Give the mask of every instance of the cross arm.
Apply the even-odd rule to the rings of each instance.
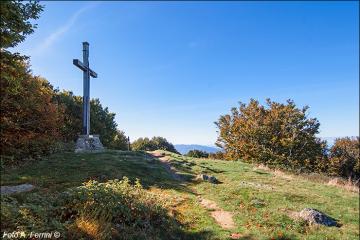
[[[89,70],[90,76],[94,78],[97,78],[97,73],[90,69],[85,66],[81,61],[77,59],[73,59],[73,64],[78,67],[82,70],[85,71]]]

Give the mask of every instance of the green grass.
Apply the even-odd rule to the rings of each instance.
[[[139,152],[106,151],[102,153],[86,154],[67,153],[63,154],[56,154],[42,160],[17,169],[2,171],[1,185],[10,185],[24,183],[32,183],[38,187],[36,192],[47,195],[64,190],[70,187],[75,187],[88,180],[94,179],[100,182],[125,176],[132,180],[138,177],[146,189],[163,194],[172,199],[172,204],[169,208],[169,213],[181,226],[183,233],[179,238],[198,239],[227,239],[231,233],[242,233],[242,239],[359,239],[359,195],[334,186],[329,186],[300,176],[292,175],[288,178],[275,175],[273,172],[255,169],[252,165],[241,162],[231,162],[216,160],[190,158],[164,152],[169,157],[171,163],[186,180],[182,182],[174,180],[159,161],[151,158],[148,154]],[[299,211],[306,207],[316,208],[339,220],[342,226],[338,227],[308,226],[303,222],[294,220],[288,216],[288,211]],[[216,202],[223,209],[233,213],[236,228],[232,230],[224,230],[219,227],[206,209],[199,204],[197,195]],[[212,175],[222,182],[221,184],[194,181],[193,177],[200,173]]]

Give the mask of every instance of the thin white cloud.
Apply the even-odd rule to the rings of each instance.
[[[77,11],[73,14],[71,16],[65,24],[58,28],[48,36],[32,51],[32,55],[35,54],[39,54],[51,48],[55,41],[61,38],[64,34],[70,30],[72,26],[76,23],[77,19],[86,11],[98,5],[100,3],[93,3],[83,7]]]

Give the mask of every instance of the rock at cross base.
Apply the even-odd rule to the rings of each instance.
[[[339,223],[338,225],[337,220],[315,209],[307,208],[305,208],[300,212],[298,216],[309,223],[310,224],[319,224],[327,226],[339,226]]]
[[[198,175],[196,179],[201,179],[199,180],[207,181],[211,183],[214,183],[215,184],[220,182],[213,176],[209,176],[204,174],[199,174],[201,175]]]
[[[36,187],[30,184],[20,184],[22,185],[10,186],[1,186],[1,195],[5,195],[17,193],[25,192],[33,190]]]

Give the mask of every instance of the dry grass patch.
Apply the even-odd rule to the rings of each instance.
[[[331,186],[335,186],[346,190],[349,191],[359,193],[359,180],[357,181],[353,181],[349,178],[350,179],[346,180],[338,178],[331,178],[327,183],[327,185]]]
[[[259,164],[254,167],[254,170],[262,170],[271,173],[276,177],[280,177],[284,179],[291,180],[295,178],[289,174],[284,172],[284,171],[277,169],[272,169],[267,166],[263,164]]]
[[[111,224],[109,223],[105,220],[99,220],[92,218],[88,218],[80,217],[76,219],[74,223],[74,227],[76,228],[74,231],[75,236],[72,237],[76,237],[76,233],[80,232],[84,234],[79,234],[81,235],[85,235],[89,237],[91,237],[91,239],[99,240],[104,239],[111,236],[109,233],[111,229]],[[81,237],[82,236],[77,236],[77,237]]]

